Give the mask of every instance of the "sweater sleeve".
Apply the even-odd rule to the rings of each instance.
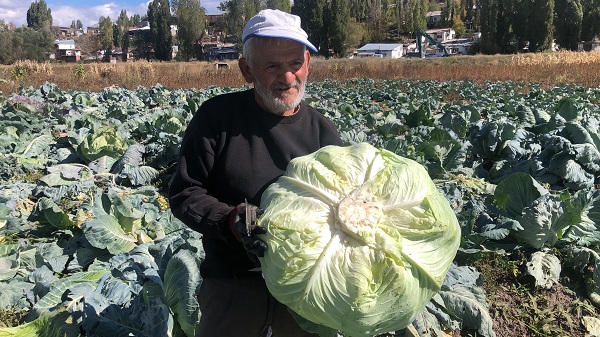
[[[201,233],[206,237],[221,238],[228,241],[234,239],[233,234],[227,229],[227,217],[233,206],[221,202],[207,192],[210,185],[210,176],[215,163],[215,149],[217,145],[218,134],[211,134],[209,127],[210,122],[201,107],[190,122],[184,136],[180,149],[179,157],[175,172],[169,187],[169,200],[171,209],[174,215],[190,228]]]

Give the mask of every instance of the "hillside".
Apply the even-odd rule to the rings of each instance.
[[[82,59],[88,58],[90,56],[95,56],[97,51],[100,49],[100,45],[98,35],[90,34],[84,34],[73,38],[75,42],[76,47],[80,49],[82,55]]]

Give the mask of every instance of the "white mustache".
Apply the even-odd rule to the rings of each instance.
[[[288,85],[284,84],[275,84],[271,86],[271,89],[274,90],[278,90],[287,89],[291,88],[298,89],[300,88],[300,84],[297,80],[292,83],[293,84]]]

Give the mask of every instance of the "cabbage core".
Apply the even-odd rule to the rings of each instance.
[[[270,249],[261,260],[263,275],[270,291],[276,299],[307,320],[341,332],[348,336],[372,336],[401,329],[407,326],[440,288],[446,273],[457,252],[460,239],[460,231],[457,219],[447,200],[437,189],[424,168],[419,163],[365,143],[345,147],[327,146],[309,155],[296,158],[290,162],[284,175],[266,189],[260,204],[265,211],[258,222],[268,230],[263,237]]]
[[[346,234],[350,235],[360,240],[360,239],[361,228],[365,226],[369,227],[369,231],[376,227],[379,219],[381,216],[381,208],[375,203],[369,201],[358,199],[354,197],[347,197],[341,200],[337,208],[337,215],[338,223]]]

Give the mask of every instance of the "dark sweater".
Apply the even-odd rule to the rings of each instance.
[[[333,124],[313,108],[303,102],[295,115],[284,117],[275,115],[262,109],[254,100],[254,90],[249,90],[217,96],[203,103],[189,124],[181,146],[178,166],[169,190],[170,204],[173,214],[192,229],[203,234],[203,246],[206,256],[201,266],[202,278],[231,278],[243,274],[254,267],[241,244],[233,236],[227,226],[227,216],[234,206],[243,203],[245,198],[252,204],[260,205],[261,196],[265,189],[282,175],[291,159],[311,153],[326,145],[343,145],[338,133]]]

